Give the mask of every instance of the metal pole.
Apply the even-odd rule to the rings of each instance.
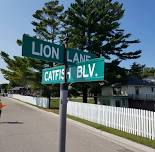
[[[65,64],[64,73],[64,78],[65,82],[64,84],[60,84],[60,97],[59,112],[60,119],[59,130],[59,152],[65,152],[66,138],[66,121],[67,105],[68,90],[67,77],[67,52],[66,47],[67,47],[65,44],[64,60],[64,66]]]
[[[61,84],[60,87],[60,107],[59,105],[60,109],[59,108],[60,112],[60,121],[59,136],[59,152],[65,152],[66,136],[66,121],[67,105],[68,90],[68,86],[64,84]]]

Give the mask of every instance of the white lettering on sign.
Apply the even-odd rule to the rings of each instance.
[[[40,45],[40,50],[36,51],[35,48],[35,42],[32,41],[32,53],[33,55],[42,56],[41,52],[39,51],[43,49],[43,44]]]
[[[89,77],[89,74],[86,74],[86,67],[87,66],[83,65],[83,77],[85,78]]]
[[[53,72],[49,71],[49,76],[48,81],[51,80],[52,80],[52,73]]]
[[[92,77],[94,72],[95,67],[95,63],[93,63],[92,69],[89,63],[88,66],[90,77]]]
[[[68,62],[77,63],[87,61],[91,59],[91,56],[83,54],[78,53],[76,52],[72,55],[73,52],[69,51],[67,53],[67,60]]]
[[[52,58],[60,59],[59,58],[59,48],[55,49],[56,48],[52,47]]]
[[[62,69],[61,72],[59,79],[62,80],[64,79],[62,79],[64,76],[64,69]]]
[[[87,61],[91,59],[91,56],[87,55],[86,56],[85,62],[86,61]]]
[[[71,77],[71,68],[69,68],[67,74],[67,78],[70,79]]]
[[[57,81],[64,80],[64,69],[55,69],[57,70],[47,71],[44,73],[44,79],[46,82],[49,81]],[[67,71],[68,79],[72,78],[71,77],[71,70],[70,67],[68,73]]]
[[[77,78],[81,78],[82,76],[82,66],[77,66]]]
[[[36,50],[36,46],[35,41],[32,41],[32,54],[35,55],[39,56],[43,56],[47,58],[51,58],[50,57],[52,58],[59,59],[59,51],[60,53],[59,48],[52,47],[49,45],[44,45],[43,47],[43,44],[38,44],[40,45],[38,49],[39,50]]]
[[[61,80],[59,78],[61,74],[61,70],[55,70],[55,80]]]
[[[72,58],[71,60],[70,58],[69,54],[70,55],[68,50],[67,55],[67,60],[68,62],[72,62]]]
[[[79,61],[78,54],[76,52],[73,58],[73,63],[79,63]]]
[[[77,78],[84,78],[93,77],[94,72],[95,68],[95,65],[97,64],[93,63],[92,67],[91,64],[88,64],[88,68],[86,65],[83,65],[77,66]]]
[[[43,48],[43,55],[48,58],[51,56],[51,48],[47,45],[46,44]],[[41,51],[42,53],[42,50]]]
[[[49,81],[49,77],[47,77],[48,75],[48,70],[47,72],[46,70],[45,74],[44,78],[45,76],[45,81]]]

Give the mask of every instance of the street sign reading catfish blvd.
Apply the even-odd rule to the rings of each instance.
[[[64,62],[64,48],[63,46],[52,43],[45,41],[34,38],[29,36],[25,34],[24,33],[23,38],[22,55],[24,56],[33,58],[46,61],[59,63],[63,64]],[[73,65],[76,63],[87,61],[91,59],[97,58],[96,57],[95,55],[88,52],[84,52],[80,50],[76,49],[67,49],[67,64],[69,65]]]
[[[103,81],[104,79],[104,58],[97,58],[85,62],[77,63],[76,66],[69,66],[67,74],[67,82],[70,83],[80,82],[97,81]],[[53,84],[64,83],[64,66],[58,66],[51,68],[43,69],[42,74],[42,84]]]

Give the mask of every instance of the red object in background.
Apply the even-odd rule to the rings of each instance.
[[[0,109],[1,109],[7,105],[0,103]]]

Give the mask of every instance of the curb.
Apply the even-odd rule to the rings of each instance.
[[[67,118],[67,122],[68,121],[79,126],[80,127],[87,129],[90,133],[100,137],[114,143],[119,145],[123,147],[127,147],[128,149],[133,151],[134,152],[155,152],[155,149],[149,147],[135,142],[129,140],[115,135],[109,133],[104,131],[102,131],[87,125],[76,121],[69,118]],[[16,99],[12,98],[8,98],[18,103],[26,106],[35,110],[48,114],[48,115],[53,117],[53,116],[58,118],[59,116],[59,115],[52,112],[49,112],[42,109],[40,109],[37,107],[21,101],[21,100]]]

